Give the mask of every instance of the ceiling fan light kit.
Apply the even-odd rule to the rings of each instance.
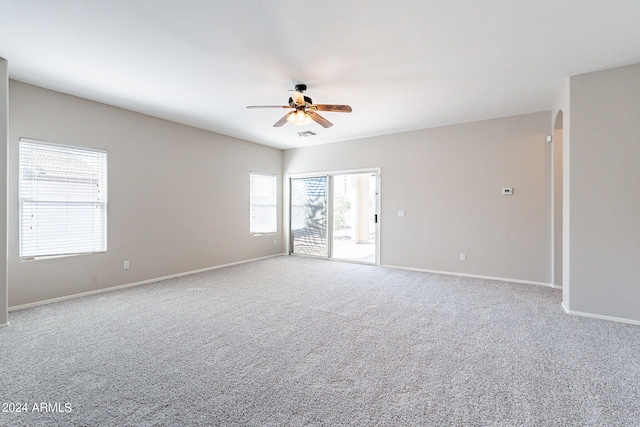
[[[294,111],[288,113],[272,126],[277,127],[281,127],[287,122],[293,125],[300,126],[305,126],[314,121],[326,129],[334,125],[316,111],[337,112],[351,113],[352,109],[349,105],[325,104],[313,104],[312,99],[302,94],[308,87],[304,84],[297,84],[294,89],[291,97],[289,98],[287,106],[268,105],[260,106],[247,106],[247,108],[285,108],[294,109]]]
[[[289,113],[287,120],[290,124],[298,126],[304,126],[308,125],[312,122],[312,118],[306,113],[301,109],[294,112]]]

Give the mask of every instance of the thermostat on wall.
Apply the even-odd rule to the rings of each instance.
[[[503,188],[502,190],[502,194],[505,195],[512,195],[513,193],[513,188]]]

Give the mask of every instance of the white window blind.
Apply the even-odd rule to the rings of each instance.
[[[277,194],[276,190],[277,184],[277,179],[275,175],[270,175],[251,172],[250,175],[250,234],[273,233],[277,232]]]
[[[101,150],[73,147],[24,139],[19,142],[20,253],[20,257],[25,258],[66,255],[107,251],[107,153]]]

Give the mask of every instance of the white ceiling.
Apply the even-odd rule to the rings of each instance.
[[[640,0],[377,0],[269,0],[0,0],[0,56],[8,60],[10,77],[17,80],[274,147],[285,148],[324,143],[551,109],[567,76],[640,62]],[[295,83],[307,83],[307,93],[315,103],[350,104],[353,113],[322,113],[334,126],[326,130],[318,125],[271,127],[286,111],[277,109],[249,110],[246,105],[285,104]],[[307,129],[319,135],[301,139],[296,133]]]

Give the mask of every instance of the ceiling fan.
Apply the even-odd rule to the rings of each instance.
[[[286,106],[269,105],[255,106],[248,106],[245,108],[280,108],[293,109],[293,111],[289,112],[273,125],[275,127],[281,127],[287,122],[299,126],[307,125],[314,121],[327,129],[334,125],[318,113],[318,111],[331,112],[343,112],[348,113],[352,111],[350,105],[320,104],[313,104],[312,99],[302,94],[308,87],[304,84],[297,84]]]

